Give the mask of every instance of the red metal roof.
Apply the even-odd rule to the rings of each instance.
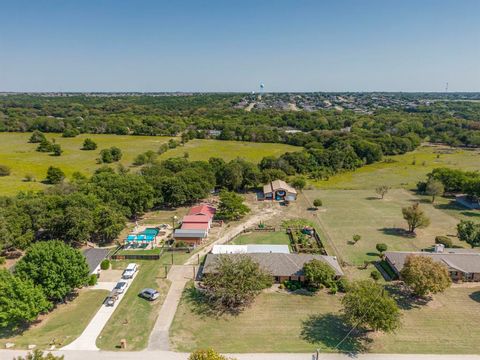
[[[216,209],[209,205],[205,204],[201,204],[193,207],[190,209],[188,215],[196,215],[201,214],[211,216],[212,218],[216,211]]]
[[[181,227],[181,229],[188,230],[208,230],[209,228],[209,227],[208,223],[183,223]]]
[[[211,219],[211,216],[205,215],[186,215],[188,216],[184,216],[182,220],[182,223],[209,223]]]

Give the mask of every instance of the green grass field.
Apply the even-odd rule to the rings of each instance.
[[[194,305],[185,292],[170,331],[170,340],[175,350],[188,352],[200,348],[213,347],[220,352],[314,352],[317,348],[324,352],[331,352],[350,329],[343,322],[339,315],[341,295],[329,295],[324,292],[314,296],[310,296],[279,293],[263,293],[256,300],[253,306],[237,316],[208,317],[197,313]],[[480,318],[478,307],[480,303],[480,293],[479,288],[448,289],[444,294],[436,295],[433,301],[420,307],[402,311],[402,327],[394,334],[371,334],[372,343],[366,345],[366,351],[380,353],[451,353],[467,354],[478,353],[478,338],[480,338],[480,329],[477,325]],[[342,352],[357,352],[359,347],[354,338],[349,338],[339,348]]]
[[[208,140],[193,139],[184,145],[166,152],[159,158],[163,159],[171,157],[181,157],[187,151],[190,160],[207,160],[211,157],[220,157],[227,161],[240,157],[246,160],[257,163],[265,156],[279,156],[287,152],[297,151],[301,149],[300,147],[275,143],[262,143],[231,141]]]
[[[40,323],[33,325],[26,331],[20,335],[6,338],[3,334],[0,338],[0,346],[4,348],[4,343],[11,342],[15,343],[15,348],[21,348],[25,349],[31,344],[35,344],[40,349],[48,349],[54,341],[56,348],[69,344],[79,336],[88,324],[102,304],[108,292],[104,290],[81,290],[77,298],[66,304],[60,305],[43,319]]]
[[[154,324],[169,287],[169,281],[165,279],[164,267],[160,265],[157,261],[137,260],[136,262],[140,267],[139,272],[119,305],[97,339],[97,346],[103,350],[118,350],[121,339],[127,339],[128,351],[141,350],[147,346],[149,336]],[[155,302],[150,302],[137,296],[142,289],[147,287],[155,288],[160,292],[160,296]],[[129,261],[112,261],[113,268],[123,269]]]
[[[479,150],[468,150],[443,147],[422,146],[415,151],[402,155],[385,157],[395,161],[391,163],[385,162],[381,162],[365,166],[353,172],[346,172],[331,177],[326,181],[313,182],[312,184],[324,189],[373,189],[379,185],[387,185],[398,188],[401,187],[409,189],[415,188],[417,182],[425,179],[425,175],[437,167],[441,167],[456,168],[466,170],[480,170],[480,154]]]
[[[401,231],[407,228],[401,212],[401,208],[412,204],[418,199],[411,193],[402,189],[394,189],[389,192],[383,200],[379,199],[373,190],[312,190],[304,191],[305,196],[311,199],[322,198],[323,205],[317,214],[327,234],[335,246],[339,257],[351,264],[358,265],[362,264],[364,260],[374,260],[378,258],[375,247],[377,243],[384,243],[388,245],[388,250],[398,251],[419,250],[431,247],[434,243],[435,236],[442,235],[455,235],[458,219],[441,210],[435,208],[429,203],[420,203],[431,221],[430,226],[425,229],[419,229],[415,238],[404,236]],[[349,243],[355,233],[362,237],[355,245]],[[454,244],[464,247],[467,245],[453,236]]]
[[[101,149],[113,146],[119,147],[122,151],[123,155],[121,163],[126,166],[131,166],[134,159],[137,155],[148,150],[157,151],[162,144],[168,141],[169,137],[82,134],[74,138],[62,138],[61,134],[45,134],[49,140],[55,139],[56,143],[60,144],[65,153],[58,157],[34,151],[38,144],[27,143],[31,133],[0,133],[0,165],[8,165],[11,169],[11,176],[0,177],[0,195],[14,195],[20,190],[37,190],[46,187],[41,183],[45,178],[48,166],[56,166],[61,168],[68,177],[76,170],[86,174],[91,174],[100,166],[96,161]],[[282,144],[271,144],[213,140],[192,140],[185,145],[166,152],[159,159],[165,159],[170,157],[183,156],[184,152],[189,152],[191,160],[207,160],[211,157],[220,157],[226,160],[230,160],[239,157],[256,162],[260,161],[264,156],[275,155],[280,155],[288,151],[294,151],[300,148]],[[93,139],[99,145],[96,151],[84,151],[80,149],[86,137]],[[35,176],[36,182],[23,182],[26,174]]]
[[[237,237],[229,243],[233,245],[250,244],[266,244],[285,245],[289,245],[290,243],[288,235],[282,231],[276,232],[254,232],[247,234],[241,235]]]

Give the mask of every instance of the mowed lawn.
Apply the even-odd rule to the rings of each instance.
[[[274,232],[254,232],[246,234],[241,235],[237,237],[229,243],[233,245],[252,244],[266,244],[285,245],[289,245],[290,243],[288,235],[283,231],[278,231]]]
[[[165,279],[164,267],[158,261],[138,260],[136,262],[139,266],[139,272],[131,285],[127,288],[127,292],[119,305],[97,339],[96,345],[103,350],[119,350],[120,342],[123,338],[127,340],[127,350],[132,351],[144,349],[147,346],[150,333],[155,323],[159,311],[164,300],[169,287],[169,281]],[[157,289],[160,293],[160,297],[156,300],[152,302],[139,297],[138,295],[143,288],[152,288]],[[124,269],[130,261],[112,261],[113,268],[118,269]]]
[[[101,306],[108,292],[104,290],[96,290],[82,289],[74,300],[65,304],[61,304],[38,323],[33,325],[22,334],[7,338],[0,331],[0,347],[4,348],[6,342],[11,342],[15,343],[15,348],[26,348],[32,344],[36,345],[41,349],[48,349],[53,343],[58,348],[66,345],[70,343],[80,335]]]
[[[403,231],[407,229],[407,225],[402,215],[402,207],[409,206],[418,200],[411,192],[401,189],[394,189],[389,192],[383,200],[378,198],[373,190],[309,190],[303,192],[311,201],[315,198],[322,198],[323,206],[317,213],[324,230],[334,244],[340,258],[353,265],[361,265],[366,260],[378,259],[375,247],[377,243],[386,243],[389,250],[398,251],[413,251],[428,248],[434,245],[435,237],[439,235],[451,235],[455,236],[458,219],[434,207],[429,203],[421,203],[420,205],[432,222],[426,229],[418,229],[416,238],[403,235]],[[455,237],[451,237],[455,245],[466,247],[467,244],[461,242]],[[350,243],[354,234],[360,235],[361,239],[354,245]]]
[[[130,167],[136,155],[149,150],[157,151],[160,145],[168,141],[169,137],[137,136],[83,134],[73,138],[62,138],[61,134],[46,134],[47,139],[52,140],[61,145],[64,152],[61,156],[52,156],[48,153],[42,153],[35,151],[38,145],[27,143],[31,133],[0,133],[0,164],[9,166],[11,170],[11,176],[0,177],[0,194],[14,194],[20,190],[33,190],[40,189],[46,186],[41,183],[45,178],[48,167],[53,166],[61,168],[67,176],[71,176],[73,172],[79,171],[85,174],[91,174],[100,166],[96,160],[99,156],[101,149],[115,146],[121,149],[123,154],[120,163]],[[85,138],[91,138],[97,143],[98,149],[91,151],[80,150]],[[24,182],[25,174],[31,174],[36,178],[36,182]]]
[[[331,295],[324,292],[314,296],[310,296],[280,293],[262,293],[251,307],[238,316],[223,316],[219,318],[210,317],[196,313],[195,307],[185,294],[178,309],[170,333],[170,340],[174,350],[189,352],[195,349],[212,347],[222,352],[314,352],[317,348],[324,352],[340,351],[347,352],[365,351],[380,353],[454,353],[465,354],[478,353],[478,340],[480,336],[480,313],[477,309],[480,305],[480,287],[449,289],[444,294],[436,295],[430,303],[417,308],[402,310],[402,327],[393,334],[371,333],[372,343],[358,342],[350,336],[336,351],[335,347],[351,329],[344,324],[341,315],[341,294]]]
[[[403,155],[391,156],[385,156],[384,159],[390,159],[394,162],[381,162],[365,166],[352,172],[346,172],[335,175],[331,177],[326,181],[318,181],[313,183],[321,188],[336,189],[373,189],[379,185],[386,185],[397,188],[401,187],[409,189],[415,188],[417,182],[425,179],[425,175],[438,167],[443,167],[467,170],[480,170],[480,150],[469,150],[437,146],[421,146],[416,150]]]
[[[301,151],[301,147],[283,144],[273,143],[258,143],[252,142],[230,141],[193,139],[184,145],[168,151],[161,156],[162,159],[170,157],[178,157],[188,153],[190,160],[207,160],[212,157],[220,157],[227,161],[234,159],[238,157],[248,161],[258,163],[264,156],[279,156],[287,152]]]

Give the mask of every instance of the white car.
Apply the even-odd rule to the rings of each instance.
[[[116,289],[117,293],[123,293],[127,287],[128,285],[128,283],[124,281],[121,281],[117,283],[114,289],[115,291]]]
[[[124,271],[122,275],[123,279],[131,279],[134,275],[138,269],[138,268],[136,263],[130,263]]]

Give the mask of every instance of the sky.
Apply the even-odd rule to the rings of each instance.
[[[450,91],[480,91],[480,0],[273,0],[158,0],[154,1],[140,0],[0,0],[0,91],[256,91],[263,81],[266,92],[287,91],[444,91],[448,81]]]

